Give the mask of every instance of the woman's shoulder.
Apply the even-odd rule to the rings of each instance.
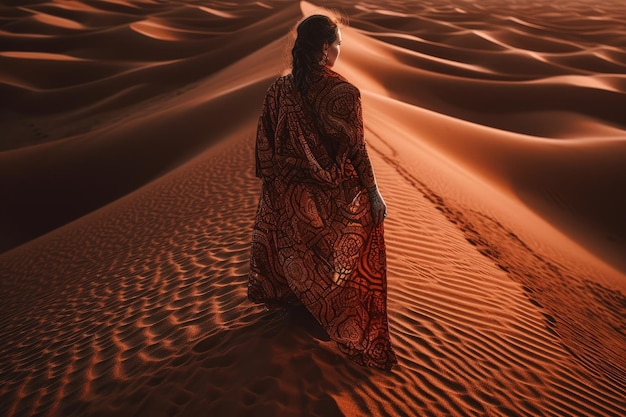
[[[336,106],[340,105],[352,108],[355,106],[355,103],[359,102],[361,97],[360,90],[354,85],[343,78],[337,78],[327,93],[326,100]]]
[[[326,76],[330,83],[331,90],[333,95],[346,95],[344,94],[352,95],[357,97],[360,96],[360,92],[358,88],[344,77],[340,74],[330,69],[326,69]]]
[[[274,79],[269,85],[266,90],[265,96],[265,100],[272,98],[275,100],[280,100],[280,97],[284,96],[289,84],[289,75],[281,75]]]
[[[274,94],[274,95],[282,93],[291,88],[292,84],[292,74],[287,74],[285,75],[281,75],[276,78],[269,86],[267,90],[267,94]]]
[[[292,79],[292,74],[290,73],[288,74],[284,74],[277,77],[272,83],[270,87],[273,88],[280,88],[290,84]]]

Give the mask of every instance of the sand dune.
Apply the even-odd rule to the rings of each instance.
[[[362,368],[347,361],[312,318],[301,310],[268,314],[245,299],[250,236],[260,185],[253,175],[254,132],[263,94],[271,81],[287,68],[292,25],[318,6],[305,2],[171,2],[155,0],[36,1],[0,5],[0,160],[0,291],[0,416],[198,416],[360,416],[473,415],[516,416],[619,416],[626,407],[626,196],[626,48],[626,8],[620,1],[439,1],[363,3],[331,2],[349,18],[337,70],[362,90],[367,141],[381,189],[389,207],[387,226],[390,328],[399,363],[389,374]]]

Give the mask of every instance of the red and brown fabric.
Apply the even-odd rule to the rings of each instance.
[[[363,365],[388,369],[397,361],[390,342],[387,317],[386,259],[383,224],[376,226],[372,220],[370,204],[366,188],[375,184],[372,167],[365,147],[359,90],[331,69],[322,68],[305,100],[295,89],[291,75],[280,77],[268,89],[258,126],[256,142],[256,175],[262,179],[262,190],[253,230],[248,295],[253,302],[266,304],[270,308],[280,307],[294,302],[301,302],[326,330],[328,334],[351,359]]]

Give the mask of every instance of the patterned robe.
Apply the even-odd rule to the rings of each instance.
[[[295,88],[291,74],[278,78],[268,89],[259,121],[256,142],[256,175],[262,179],[262,190],[253,230],[248,295],[250,300],[274,308],[300,301],[319,322],[343,352],[359,364],[387,369],[397,362],[390,342],[386,306],[386,260],[383,225],[375,226],[372,219],[370,201],[365,188],[376,183],[365,145],[359,90],[338,74],[324,67],[318,73],[305,101]]]

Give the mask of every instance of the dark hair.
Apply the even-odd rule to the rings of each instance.
[[[296,89],[305,96],[313,82],[313,71],[321,66],[322,53],[324,44],[331,44],[336,41],[338,34],[337,32],[338,26],[337,22],[326,16],[317,14],[308,17],[300,22],[297,28],[297,36],[292,51],[292,72]]]

